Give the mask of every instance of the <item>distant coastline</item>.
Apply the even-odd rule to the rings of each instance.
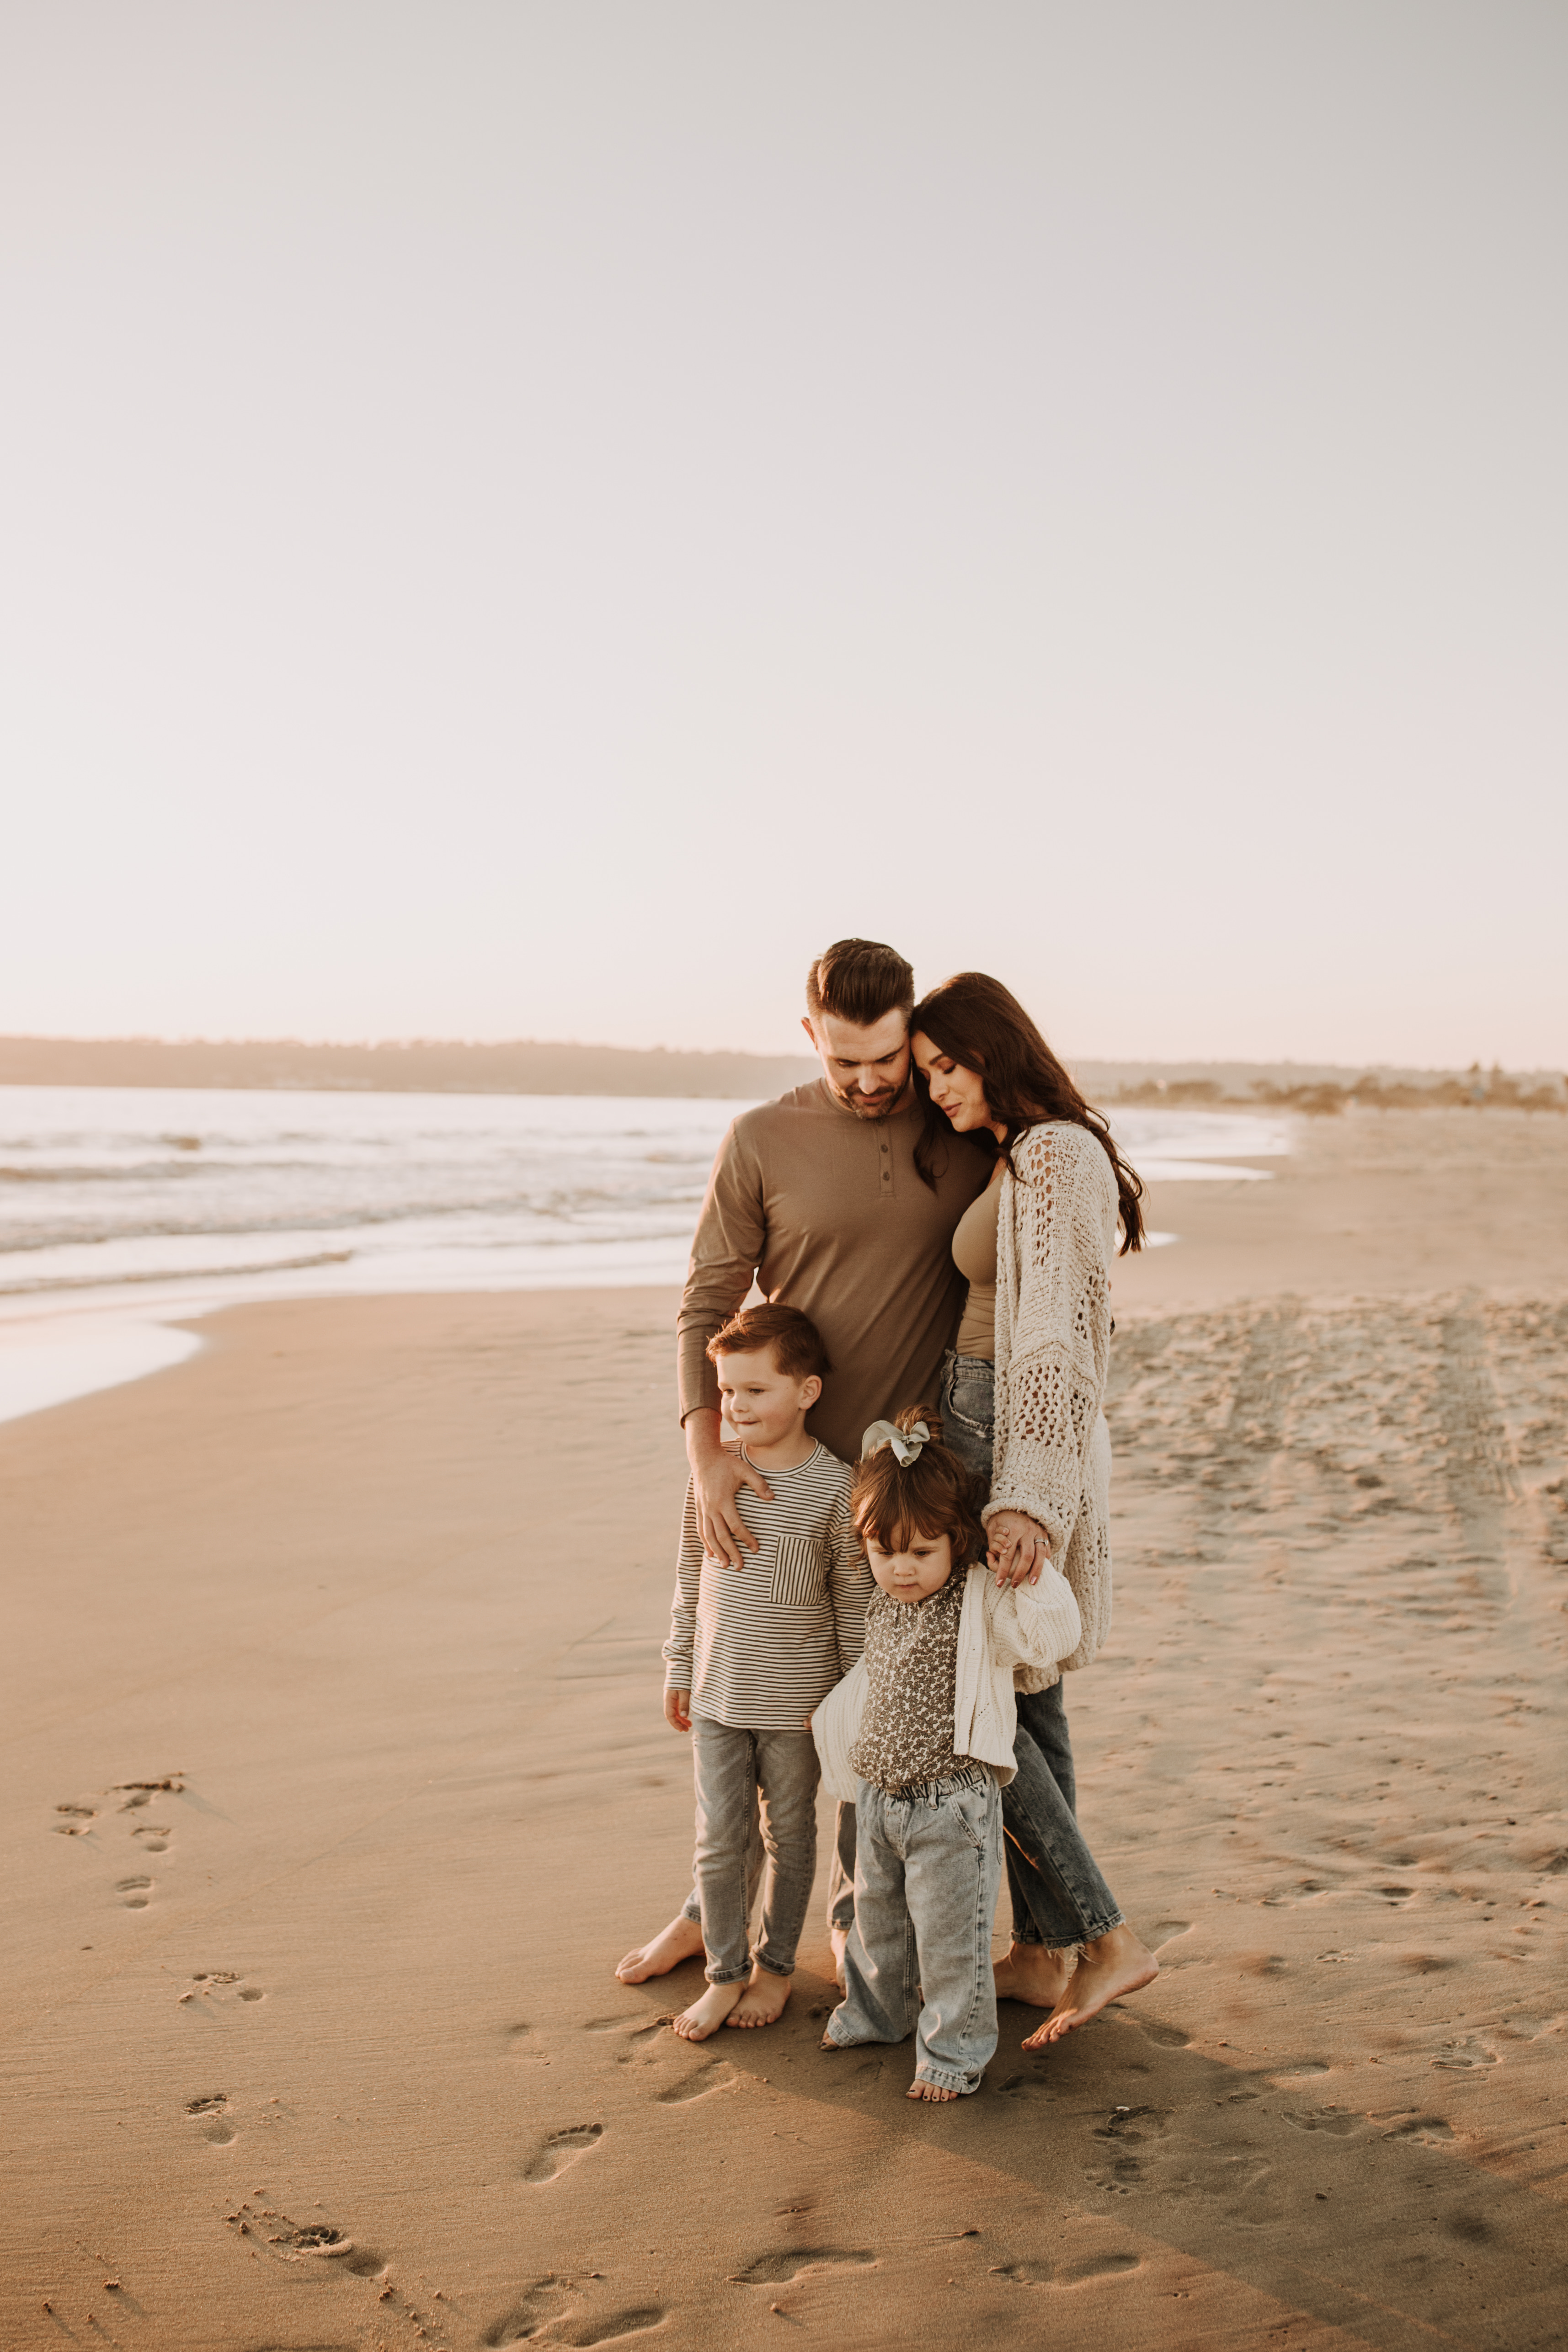
[[[0,1085],[208,1088],[759,1099],[812,1081],[818,1068],[811,1057],[686,1052],[527,1040],[496,1044],[418,1040],[362,1045],[300,1042],[0,1037]],[[1461,1071],[1289,1063],[1083,1061],[1074,1074],[1092,1100],[1169,1107],[1241,1106],[1332,1114],[1352,1108],[1501,1108],[1568,1112],[1568,1083],[1559,1072]]]

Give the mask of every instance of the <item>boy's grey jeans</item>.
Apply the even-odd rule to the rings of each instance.
[[[837,2045],[901,2042],[915,2030],[916,2080],[961,2095],[975,2091],[999,2038],[990,1944],[1002,1863],[1001,1797],[994,1774],[981,1766],[895,1796],[862,1780],[858,1793],[855,1921],[845,1952],[846,1996],[827,2022],[827,2036]]]
[[[692,1746],[697,1801],[697,1889],[710,1982],[725,1985],[745,1979],[752,1969],[749,1924],[756,1881],[751,1864],[760,1810],[759,1868],[764,1853],[767,1864],[760,1937],[753,1956],[760,1966],[777,1976],[791,1975],[810,1898],[816,1857],[816,1797],[821,1769],[811,1732],[736,1728],[699,1716],[692,1718]]]
[[[856,1809],[853,1803],[840,1801],[837,1808],[834,1844],[827,1891],[827,1925],[830,1930],[847,1932],[853,1923],[856,1853]],[[747,1918],[754,1910],[766,1855],[755,1808],[753,1808],[747,1853]],[[680,1915],[694,1923],[701,1923],[701,1894],[695,1881]]]

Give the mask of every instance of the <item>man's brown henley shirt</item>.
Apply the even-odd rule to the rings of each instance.
[[[840,1107],[824,1080],[743,1113],[732,1125],[718,1152],[698,1229],[678,1325],[680,1414],[719,1404],[716,1371],[703,1352],[709,1339],[743,1302],[754,1278],[768,1300],[799,1308],[818,1326],[834,1368],[807,1422],[813,1434],[845,1461],[857,1461],[865,1428],[906,1405],[935,1402],[942,1357],[955,1333],[966,1286],[951,1256],[952,1230],[991,1174],[986,1155],[960,1139],[943,1139],[935,1192],[921,1180],[912,1159],[923,1119],[918,1108],[868,1121]]]

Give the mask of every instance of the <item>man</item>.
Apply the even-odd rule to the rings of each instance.
[[[954,1226],[990,1175],[988,1159],[959,1139],[937,1139],[933,1186],[923,1181],[913,1159],[924,1122],[911,1081],[908,1021],[915,999],[911,967],[889,947],[851,939],[828,949],[807,973],[805,1029],[822,1064],[823,1078],[741,1116],[721,1145],[700,1222],[678,1324],[681,1415],[699,1504],[700,1529],[710,1553],[739,1564],[741,1545],[752,1545],[732,1503],[741,1483],[765,1493],[763,1478],[721,1448],[715,1375],[704,1349],[756,1282],[769,1299],[799,1308],[818,1327],[834,1367],[810,1420],[811,1433],[844,1461],[857,1461],[865,1428],[890,1410],[935,1397],[942,1357],[962,1310],[963,1286],[950,1253]]]
[[[847,939],[820,955],[807,974],[805,1027],[823,1068],[820,1080],[741,1115],[721,1144],[700,1221],[678,1323],[681,1412],[703,1546],[735,1567],[755,1544],[735,1506],[742,1484],[771,1500],[765,1478],[722,1446],[716,1376],[704,1350],[756,1283],[769,1300],[799,1308],[820,1330],[833,1366],[806,1425],[827,1449],[855,1463],[866,1427],[903,1405],[935,1401],[943,1353],[955,1334],[965,1287],[951,1256],[953,1228],[991,1175],[989,1157],[959,1138],[938,1137],[929,1185],[914,1164],[924,1121],[911,1082],[908,1021],[915,1000],[912,967],[889,946]],[[702,1950],[696,1905],[692,1904],[650,1943],[627,1955],[616,1973],[626,1982],[641,1981]],[[836,1958],[853,1916],[854,1808],[841,1807],[830,1910]],[[773,2020],[740,2011],[753,2005],[750,1992],[728,2022],[758,2025]]]

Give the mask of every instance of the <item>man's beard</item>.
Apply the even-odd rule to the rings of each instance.
[[[873,1096],[868,1096],[857,1089],[840,1089],[829,1080],[830,1089],[840,1105],[864,1121],[874,1121],[890,1115],[903,1092],[903,1088],[890,1088]]]

